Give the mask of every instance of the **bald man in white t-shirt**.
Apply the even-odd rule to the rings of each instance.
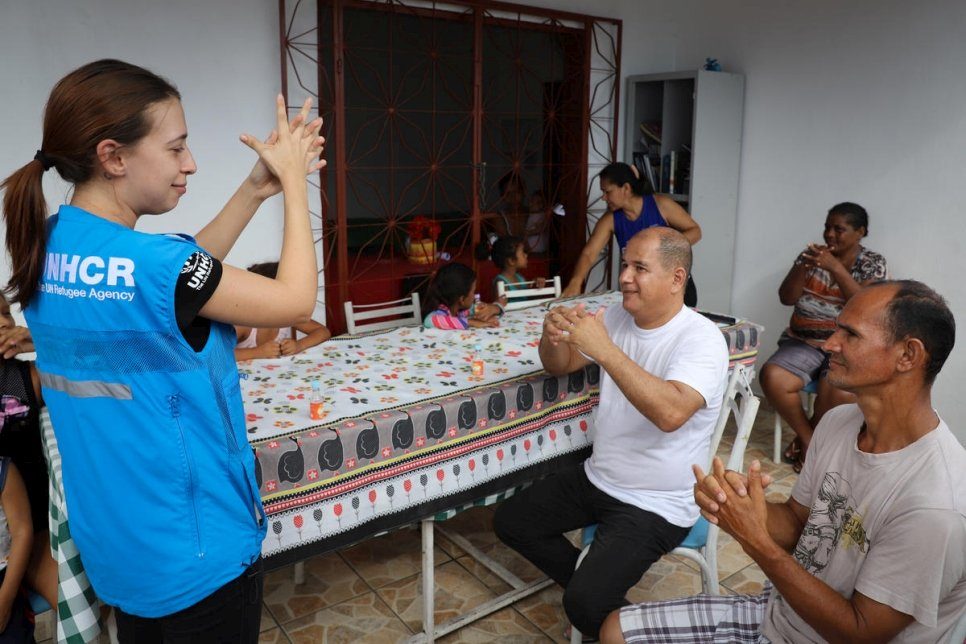
[[[829,353],[828,379],[832,385],[856,395],[857,403],[831,409],[817,426],[801,475],[784,503],[766,502],[760,464],[755,460],[747,476],[725,471],[718,458],[710,475],[695,467],[695,497],[705,516],[732,536],[768,577],[771,587],[759,596],[702,596],[626,607],[608,617],[600,636],[603,643],[673,642],[945,642],[966,608],[966,452],[931,405],[931,386],[955,343],[955,321],[943,298],[916,281],[886,281],[865,287],[848,301],[823,349]]]
[[[693,497],[690,464],[706,461],[726,381],[728,353],[724,337],[714,323],[683,305],[683,299],[691,262],[691,244],[672,228],[656,227],[644,230],[629,241],[623,257],[620,284],[623,297],[622,306],[590,313],[578,307],[556,307],[546,315],[539,356],[549,374],[571,373],[594,361],[602,368],[600,402],[596,413],[593,455],[582,464],[548,477],[504,502],[494,518],[497,535],[565,588],[563,605],[572,623],[585,635],[596,636],[607,613],[627,603],[625,595],[652,563],[680,544],[699,515]],[[574,569],[579,552],[562,534],[592,524],[598,524],[594,542],[579,570]]]

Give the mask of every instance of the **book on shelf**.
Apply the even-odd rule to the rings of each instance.
[[[661,144],[662,130],[661,121],[645,121],[640,123],[639,128],[644,136],[659,145]]]
[[[691,155],[689,146],[682,146],[678,156],[678,177],[676,183],[679,193],[686,195],[690,194]]]
[[[672,150],[669,154],[670,160],[670,166],[668,186],[668,194],[675,194],[677,190],[678,155],[677,151]]]
[[[690,152],[686,149],[672,150],[660,157],[659,170],[657,175],[658,181],[653,184],[656,192],[674,195],[688,195],[690,186]],[[635,153],[635,160],[637,155],[642,153]]]
[[[654,169],[651,162],[648,154],[644,152],[633,152],[633,163],[642,178],[647,181],[652,191],[656,191],[657,186]]]

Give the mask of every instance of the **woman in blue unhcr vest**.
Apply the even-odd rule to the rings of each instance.
[[[253,455],[245,436],[243,407],[233,353],[236,337],[232,324],[256,327],[282,327],[310,319],[317,296],[317,267],[308,211],[306,174],[322,168],[321,119],[309,120],[310,100],[290,124],[281,95],[277,99],[277,130],[264,142],[245,134],[240,139],[259,155],[254,168],[220,213],[193,238],[183,235],[146,234],[133,230],[139,216],[166,213],[177,205],[196,166],[186,141],[188,132],[178,90],[152,72],[117,60],[100,60],[74,70],[55,85],[45,109],[42,146],[32,161],[4,180],[3,210],[13,273],[7,289],[24,310],[35,344],[43,391],[59,445],[70,526],[94,590],[105,603],[116,606],[119,637],[126,642],[255,642],[259,631],[262,579],[259,553],[265,532],[264,514],[255,484]],[[284,196],[284,234],[276,280],[220,264],[261,203],[280,191]],[[48,219],[42,188],[42,173],[52,167],[73,187],[71,201]]]

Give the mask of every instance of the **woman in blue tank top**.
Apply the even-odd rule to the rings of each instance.
[[[599,175],[602,197],[607,206],[607,211],[597,223],[575,266],[572,278],[562,293],[563,297],[577,295],[583,291],[583,284],[592,266],[610,239],[612,234],[616,235],[619,249],[622,254],[629,239],[642,230],[654,226],[669,226],[681,232],[693,246],[701,239],[701,227],[680,205],[667,195],[655,194],[647,182],[640,177],[632,167],[624,163],[613,163],[604,168]],[[697,294],[692,292],[692,297],[686,299],[686,304],[694,307]],[[689,282],[689,290],[693,291],[693,283]]]

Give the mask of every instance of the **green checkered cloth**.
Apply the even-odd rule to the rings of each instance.
[[[85,573],[78,550],[71,536],[67,518],[61,474],[61,459],[48,413],[45,407],[41,413],[41,427],[50,480],[49,524],[51,553],[58,566],[58,595],[56,641],[71,644],[97,642],[101,630],[99,623],[99,601],[94,592]]]
[[[443,522],[448,520],[463,511],[477,507],[483,507],[493,505],[500,502],[531,485],[531,483],[526,483],[521,485],[512,487],[505,490],[482,497],[437,513],[433,517],[434,522]]]

